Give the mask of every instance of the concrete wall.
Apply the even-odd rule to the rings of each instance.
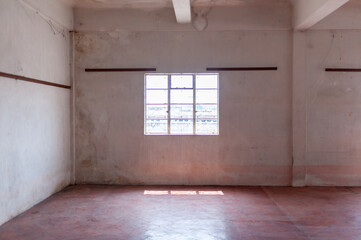
[[[361,68],[361,52],[357,50],[361,48],[361,31],[357,30],[353,31],[309,31],[306,38],[307,56],[307,136],[306,185],[332,185],[361,186],[361,93],[360,73],[334,73],[324,72],[325,67]]]
[[[258,7],[242,8],[214,7],[208,15],[209,25],[205,32],[195,32],[191,25],[176,25],[173,10],[76,10],[76,68],[77,79],[76,96],[76,178],[78,183],[155,184],[210,184],[255,185],[330,186],[361,186],[360,141],[361,137],[360,86],[358,73],[325,73],[324,67],[360,67],[360,32],[359,17],[360,5],[345,5],[306,32],[291,32],[291,11],[287,7],[267,8]],[[84,67],[157,67],[158,72],[204,72],[207,66],[279,66],[278,72],[220,73],[220,136],[143,136],[143,73],[84,73]]]
[[[361,35],[359,22],[361,5],[347,4],[317,24],[310,31],[294,33],[293,60],[293,155],[294,159],[293,174],[293,186],[361,186],[361,157],[360,146],[361,132],[360,77],[360,73],[335,73],[325,72],[325,68],[361,68],[361,55],[359,50],[361,46]]]
[[[68,90],[0,77],[0,224],[27,209],[70,183],[71,171],[70,136],[70,91]],[[69,65],[70,53],[70,38],[68,30],[54,23],[62,21],[45,18],[49,15],[45,12],[37,11],[25,2],[18,0],[0,0],[0,54],[0,71],[67,85],[70,85],[70,69]],[[72,11],[69,7],[68,12]]]
[[[132,14],[113,10],[77,10],[75,24],[77,29],[76,42],[76,183],[143,184],[210,184],[233,185],[290,185],[292,172],[291,131],[291,52],[292,36],[290,30],[290,9],[282,8],[273,10],[261,8],[249,9],[253,14],[243,15],[238,12],[247,10],[240,8],[213,8],[209,15],[209,27],[207,31],[197,32],[189,25],[176,25],[172,9],[146,13],[131,9]],[[272,72],[220,72],[220,136],[144,136],[144,73],[84,73],[84,67],[157,67],[158,72],[204,72],[207,66],[278,66],[280,70]],[[258,31],[248,30],[251,25]]]

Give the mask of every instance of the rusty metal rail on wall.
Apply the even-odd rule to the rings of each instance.
[[[274,71],[278,70],[278,67],[207,67],[206,70],[209,71]],[[85,72],[138,72],[151,71],[155,71],[158,69],[154,68],[87,68],[86,67]]]
[[[137,72],[152,71],[156,71],[156,68],[87,68],[86,67],[85,72]]]
[[[274,71],[278,70],[278,67],[207,67],[206,70],[209,71]]]
[[[361,72],[361,69],[359,68],[326,68],[325,71],[328,72]]]
[[[40,84],[45,85],[56,87],[60,88],[69,89],[72,87],[70,86],[61,84],[45,81],[32,78],[30,78],[18,75],[1,72],[0,73],[0,77],[10,78],[12,79],[24,81]]]

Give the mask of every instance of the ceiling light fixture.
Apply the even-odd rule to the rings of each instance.
[[[198,31],[203,31],[207,28],[208,24],[207,14],[208,14],[211,9],[212,8],[202,8],[200,9],[197,8],[193,9],[193,11],[196,16],[193,19],[192,24],[194,28]]]

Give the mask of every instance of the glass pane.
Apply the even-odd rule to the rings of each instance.
[[[196,102],[199,103],[217,103],[218,99],[218,90],[197,90],[196,93]]]
[[[171,90],[171,103],[193,103],[193,90]]]
[[[196,123],[196,134],[218,134],[218,131],[217,120],[197,120]]]
[[[168,122],[167,120],[146,120],[146,133],[161,134],[167,134]]]
[[[193,120],[171,120],[171,126],[170,130],[171,134],[193,134]]]
[[[193,105],[171,105],[171,118],[193,118]]]
[[[218,75],[214,75],[209,74],[205,75],[196,75],[196,88],[218,88]]]
[[[165,106],[161,105],[147,105],[146,108],[146,118],[149,119],[167,119],[168,117],[168,112],[167,114],[168,108],[168,107],[166,104]]]
[[[197,105],[196,108],[196,118],[217,118],[218,113],[217,108],[219,106],[215,105]]]
[[[158,104],[162,103],[164,104],[168,103],[168,90],[147,90],[146,93],[146,103],[149,104]]]
[[[168,87],[168,76],[166,75],[146,75],[146,87],[147,89],[162,88],[167,89]]]
[[[172,75],[171,78],[171,88],[192,88],[193,86],[193,76],[191,75]]]

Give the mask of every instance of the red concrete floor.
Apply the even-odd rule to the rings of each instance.
[[[313,188],[249,187],[132,187],[89,185],[80,185],[67,188],[51,197],[0,227],[0,240],[16,239],[47,240],[72,239],[97,239],[101,240],[114,239],[144,239],[171,240],[186,239],[205,240],[238,239],[242,240],[281,239],[293,240],[300,239],[321,239],[330,240],[361,239],[361,188]],[[145,190],[153,191],[148,194],[144,195]],[[217,191],[215,192],[199,192],[201,191]]]

